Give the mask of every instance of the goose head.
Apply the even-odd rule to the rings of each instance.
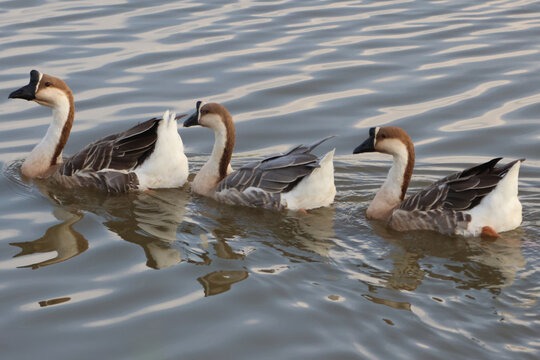
[[[205,103],[201,101],[197,101],[196,106],[196,110],[189,118],[184,121],[184,127],[189,127],[198,125],[209,128],[220,133],[224,128],[228,131],[234,131],[234,126],[232,121],[232,117],[227,109],[223,105],[216,103]]]
[[[41,105],[51,108],[57,108],[65,106],[69,102],[73,101],[72,92],[65,82],[58,78],[40,72],[36,70],[32,70],[30,73],[30,83],[11,93],[8,98],[16,99],[17,98],[35,102]]]
[[[401,156],[405,158],[414,157],[414,150],[412,141],[408,134],[402,129],[398,127],[389,126],[385,127],[374,127],[369,129],[369,137],[361,144],[354,149],[353,154],[369,152],[378,152],[396,156]]]
[[[387,127],[374,127],[369,130],[369,137],[361,144],[354,149],[353,154],[369,152],[378,152],[391,155],[393,156],[393,164],[388,174],[387,179],[376,196],[374,200],[368,209],[368,217],[375,218],[383,218],[389,215],[395,206],[405,198],[406,191],[410,182],[414,166],[415,158],[414,146],[410,137],[404,130],[398,127],[389,126]],[[379,199],[376,197],[381,194]]]

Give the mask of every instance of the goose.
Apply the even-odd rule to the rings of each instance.
[[[153,118],[134,126],[126,131],[111,135],[91,143],[64,162],[62,156],[62,151],[68,139],[73,123],[75,110],[72,92],[65,82],[58,78],[32,70],[29,84],[11,93],[8,98],[32,101],[52,109],[53,118],[43,139],[32,150],[21,166],[21,173],[28,178],[48,178],[61,185],[70,188],[79,186],[96,188],[113,193],[154,188],[168,188],[181,186],[187,181],[188,171],[188,162],[183,149],[183,144],[177,130],[177,120],[186,115],[177,116],[173,113],[165,112],[162,118]]]
[[[235,142],[235,128],[232,117],[228,110],[222,104],[197,101],[196,111],[184,121],[184,127],[199,125],[214,130],[215,142],[210,157],[196,175],[191,186],[193,192],[228,204],[277,209],[286,209],[303,211],[329,205],[333,202],[336,192],[334,181],[333,154],[335,149],[329,152],[321,159],[311,153],[313,149],[333,136],[327,137],[308,146],[300,145],[294,147],[286,153],[274,155],[259,161],[250,162],[233,172],[230,162]]]
[[[489,161],[450,175],[432,184],[413,195],[405,198],[406,193],[413,171],[415,156],[413,143],[408,134],[401,128],[389,126],[370,128],[368,139],[354,149],[353,154],[369,152],[378,152],[393,155],[393,162],[386,179],[367,209],[366,215],[368,219],[385,220],[391,228],[399,231],[414,230],[432,230],[449,235],[499,237],[499,233],[517,228],[522,222],[522,207],[518,197],[518,177],[520,165],[525,159],[514,160],[503,166],[495,166],[503,158],[495,158]]]

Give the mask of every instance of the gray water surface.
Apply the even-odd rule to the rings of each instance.
[[[531,359],[540,358],[539,276],[540,254],[540,6],[539,1],[278,1],[198,2],[176,1],[10,1],[0,1],[0,168],[0,330],[0,352],[3,359]],[[304,214],[231,207],[191,194],[188,188],[112,196],[89,191],[67,192],[41,181],[27,182],[20,175],[20,163],[44,134],[50,120],[50,110],[25,101],[7,100],[8,93],[26,84],[31,68],[64,79],[73,91],[78,112],[64,155],[70,155],[92,141],[170,110],[180,113],[193,112],[196,100],[221,102],[231,111],[236,123],[237,137],[233,166],[333,134],[339,136],[320,146],[319,154],[336,147],[335,176],[338,193],[334,205]],[[391,160],[380,154],[350,155],[367,135],[370,126],[393,125],[405,128],[415,142],[417,162],[410,193],[453,171],[496,157],[525,158],[520,175],[520,196],[523,206],[523,225],[494,241],[443,236],[429,232],[398,233],[365,219],[365,210],[384,179]],[[180,129],[192,172],[199,170],[211,151],[214,136],[204,128]]]

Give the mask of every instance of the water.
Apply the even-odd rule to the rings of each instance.
[[[407,359],[416,358],[535,359],[539,357],[540,173],[540,61],[540,5],[534,1],[318,1],[242,1],[227,4],[169,1],[11,1],[0,1],[0,100],[2,104],[0,123],[0,254],[1,354],[6,359],[52,358],[61,359]],[[9,92],[27,83],[31,68],[62,78],[73,88],[77,110],[73,131],[64,153],[69,156],[91,141],[170,110],[191,113],[197,99],[222,102],[229,108],[238,126],[233,166],[335,133],[338,137],[321,146],[320,154],[335,146],[337,198],[332,207],[301,214],[254,210],[222,205],[177,189],[109,197],[92,191],[71,194],[41,182],[27,183],[20,179],[20,162],[45,133],[51,112],[32,103],[6,99]],[[366,137],[368,127],[387,124],[404,127],[416,142],[417,164],[411,186],[413,191],[448,173],[493,157],[527,158],[521,169],[520,193],[524,217],[522,226],[494,242],[424,233],[397,233],[364,218],[365,209],[385,176],[390,159],[381,155],[351,155],[352,149]],[[213,136],[206,128],[180,129],[193,173],[203,164],[213,145]]]

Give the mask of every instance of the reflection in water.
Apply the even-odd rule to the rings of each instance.
[[[159,269],[172,266],[181,262],[182,258],[180,250],[175,247],[177,229],[183,221],[185,206],[191,196],[181,189],[161,189],[147,192],[124,194],[108,194],[88,189],[80,189],[76,192],[67,192],[43,182],[36,181],[39,190],[53,201],[58,207],[54,212],[56,217],[65,221],[61,224],[55,225],[48,229],[43,237],[31,242],[11,243],[23,249],[17,256],[56,251],[58,254],[55,258],[27,266],[36,269],[40,267],[64,261],[77,255],[88,249],[88,242],[83,235],[73,230],[72,225],[84,218],[80,210],[92,212],[104,218],[104,225],[125,240],[136,244],[142,247],[147,258],[147,266],[154,269]]]
[[[521,229],[505,233],[495,241],[488,241],[476,238],[451,237],[428,231],[408,232],[401,233],[388,229],[382,222],[372,222],[373,228],[377,235],[387,240],[394,248],[388,255],[393,265],[387,279],[387,288],[412,291],[420,285],[426,276],[442,279],[451,280],[461,289],[478,289],[487,288],[492,289],[506,287],[512,285],[516,278],[516,274],[525,267],[526,262],[521,251],[521,238],[523,234]],[[431,261],[431,257],[445,260],[439,265],[436,259]],[[422,266],[422,262],[430,262],[429,266]]]
[[[334,243],[331,239],[335,236],[334,227],[335,208],[331,207],[310,210],[307,214],[290,211],[279,212],[220,204],[213,202],[206,204],[213,206],[202,210],[200,217],[212,222],[203,226],[210,230],[217,241],[214,245],[215,252],[218,257],[226,259],[239,259],[245,257],[245,253],[233,250],[227,241],[242,238],[257,239],[269,246],[277,249],[289,258],[297,260],[313,261],[312,257],[301,252],[314,253],[326,259]]]
[[[371,117],[363,119],[354,126],[357,128],[361,128],[387,125],[403,118],[417,116],[427,112],[442,108],[449,107],[482,95],[487,91],[493,88],[507,85],[510,81],[502,80],[492,81],[480,84],[469,90],[445,97],[414,104],[410,104],[393,106],[380,109],[381,114]]]
[[[411,311],[411,304],[407,302],[392,301],[392,300],[385,299],[366,294],[363,295],[363,297],[374,303],[379,304],[385,305],[395,309],[402,310],[406,310]]]
[[[141,193],[130,194],[128,202],[125,197],[113,197],[101,206],[108,212],[104,217],[108,220],[103,223],[108,229],[116,233],[126,241],[134,243],[142,247],[147,258],[147,266],[154,269],[166,268],[182,262],[182,255],[179,249],[175,247],[178,228],[183,221],[185,207],[190,197],[183,189],[160,189]]]
[[[70,301],[71,299],[71,297],[64,297],[60,298],[57,298],[48,300],[40,301],[39,302],[40,307],[44,307],[48,306],[55,305]]]
[[[241,270],[234,271],[218,271],[212,272],[204,276],[197,279],[204,289],[205,295],[206,297],[216,295],[227,291],[231,289],[232,284],[239,282],[248,278],[248,272]]]
[[[42,237],[36,240],[27,242],[10,243],[10,245],[21,247],[21,251],[13,257],[16,257],[39,253],[57,252],[57,254],[54,258],[28,265],[20,266],[22,268],[28,268],[37,269],[41,267],[62,262],[80,254],[88,249],[88,241],[78,232],[71,227],[83,218],[83,215],[74,211],[67,211],[61,208],[56,208],[53,212],[56,218],[64,222],[50,227]]]
[[[230,260],[243,260],[246,256],[246,249],[236,249],[229,242],[238,238],[258,239],[294,260],[313,261],[311,253],[327,258],[333,245],[335,208],[331,207],[313,210],[306,214],[293,212],[279,212],[224,205],[202,198],[196,212],[185,221],[184,214],[187,204],[191,202],[191,194],[184,189],[161,189],[144,192],[112,195],[89,189],[79,189],[75,192],[66,192],[61,188],[36,179],[35,184],[39,190],[58,206],[54,213],[63,214],[64,222],[50,227],[42,238],[31,242],[11,244],[23,248],[17,256],[28,255],[40,252],[57,252],[59,256],[30,266],[34,268],[64,261],[79,254],[88,249],[88,242],[81,233],[74,231],[72,226],[83,218],[85,210],[101,217],[106,228],[118,235],[124,240],[141,246],[147,258],[146,265],[154,269],[161,269],[181,263],[185,259],[191,263],[211,265],[213,256]]]

